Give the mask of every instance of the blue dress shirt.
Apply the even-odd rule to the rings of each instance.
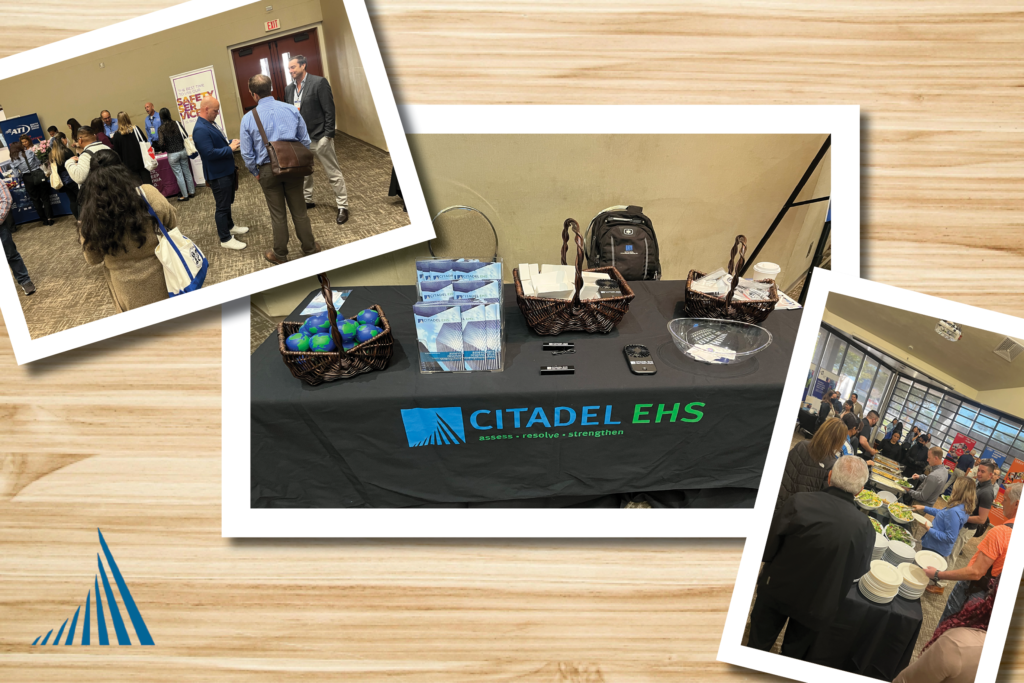
[[[41,170],[41,164],[33,152],[29,150],[25,150],[24,154],[16,158],[12,157],[11,161],[13,169],[17,170],[20,175],[26,175],[36,170]]]
[[[305,123],[297,108],[268,96],[259,100],[256,106],[269,141],[299,141],[309,149],[311,143]],[[269,162],[269,154],[264,145],[251,110],[243,118],[240,129],[240,150],[247,168],[253,175],[257,175],[260,166]]]
[[[147,137],[151,143],[156,143],[158,140],[158,134],[157,132],[162,122],[159,113],[155,112],[153,114],[145,118],[145,126]]]
[[[104,124],[104,131],[108,137],[112,138],[114,134],[118,131],[118,123],[116,118],[112,118],[110,125]]]

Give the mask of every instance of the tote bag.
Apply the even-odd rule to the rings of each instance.
[[[189,136],[180,122],[176,122],[184,143],[185,150],[189,158],[194,158],[198,152],[195,144],[191,137]]]
[[[134,129],[135,136],[140,146],[145,169],[151,172],[157,169],[157,161],[151,143],[142,134],[137,126]]]
[[[55,190],[61,190],[63,187],[63,183],[60,177],[57,164],[51,161],[50,164],[50,185]]]
[[[199,248],[177,228],[168,231],[153,210],[140,187],[139,192],[151,216],[156,219],[162,234],[154,253],[162,265],[169,297],[200,289],[204,283],[208,268],[208,261]]]

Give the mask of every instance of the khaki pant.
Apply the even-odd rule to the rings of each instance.
[[[303,179],[299,177],[274,175],[270,164],[265,164],[259,167],[259,182],[266,198],[272,224],[274,245],[273,250],[277,257],[283,259],[287,258],[289,236],[287,214],[290,211],[303,254],[312,254],[315,250],[315,243],[310,220],[307,214],[302,192]]]
[[[338,210],[348,207],[348,200],[346,184],[338,162],[334,145],[334,139],[326,136],[314,142],[311,147],[320,163],[323,167],[334,190]],[[303,186],[305,202],[313,203],[313,188],[314,184],[313,175],[305,177]]]

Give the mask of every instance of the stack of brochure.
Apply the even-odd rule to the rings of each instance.
[[[693,281],[691,287],[694,291],[724,298],[728,293],[732,283],[732,277],[724,269],[720,268],[715,271]],[[770,291],[772,286],[754,280],[741,277],[734,293],[734,301],[766,301],[771,298]]]
[[[525,296],[554,299],[572,300],[575,292],[575,266],[546,264],[524,264],[518,266],[519,279]],[[582,286],[580,292],[580,299],[585,300],[623,296],[618,283],[606,273],[594,272],[582,272]]]
[[[471,259],[432,259],[416,261],[418,301],[413,307],[418,343],[421,373],[495,371],[503,368],[502,265],[500,261],[482,261]]]

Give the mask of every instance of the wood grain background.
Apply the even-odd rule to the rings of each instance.
[[[474,542],[230,542],[219,536],[220,433],[219,312],[211,311],[19,368],[0,327],[0,677],[5,681],[315,681],[750,681],[770,678],[713,661],[742,545],[736,541]],[[1024,17],[1018,2],[763,2],[613,3],[374,1],[370,9],[400,103],[851,103],[863,106],[862,258],[866,277],[1024,316],[1021,286],[1024,150],[1021,59]],[[32,639],[70,616],[92,582],[97,527],[102,527],[156,639],[155,648],[29,648]],[[0,4],[0,55],[10,54],[176,3],[172,0],[98,0],[87,7],[60,0]],[[1018,609],[1002,665],[1000,680],[1024,677],[1024,656]]]

